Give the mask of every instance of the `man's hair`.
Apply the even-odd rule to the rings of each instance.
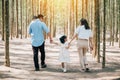
[[[32,20],[33,19],[37,19],[37,16],[33,16]]]
[[[40,15],[39,13],[38,18],[43,18],[44,17],[41,13]]]

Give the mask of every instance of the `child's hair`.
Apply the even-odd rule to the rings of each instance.
[[[68,37],[64,35],[59,38],[59,39],[62,44],[66,43],[65,42],[65,39]]]

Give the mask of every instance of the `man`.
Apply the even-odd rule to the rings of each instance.
[[[33,57],[35,69],[35,71],[39,71],[40,70],[39,66],[38,57],[38,50],[40,50],[41,56],[41,68],[46,68],[47,66],[45,63],[45,50],[44,46],[45,48],[45,43],[43,31],[45,31],[47,34],[50,40],[50,43],[52,43],[52,39],[50,33],[50,32],[45,23],[39,20],[43,19],[43,15],[41,14],[37,16],[39,17],[37,19],[33,19],[35,20],[31,22],[29,26],[29,33],[31,36],[31,40],[33,52],[34,56]]]

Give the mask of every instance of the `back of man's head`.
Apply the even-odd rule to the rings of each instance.
[[[38,16],[33,16],[32,20],[33,18],[33,20],[38,18],[36,17]]]
[[[44,16],[41,14],[40,15],[39,13],[38,18],[42,18],[42,20]]]

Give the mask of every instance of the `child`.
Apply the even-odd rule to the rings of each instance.
[[[63,36],[59,38],[59,39],[61,43],[61,45],[59,57],[59,61],[60,61],[62,66],[63,72],[66,72],[67,71],[66,66],[67,68],[67,63],[71,62],[70,61],[70,59],[69,50],[68,52],[69,46],[67,40],[67,36],[63,35]]]

